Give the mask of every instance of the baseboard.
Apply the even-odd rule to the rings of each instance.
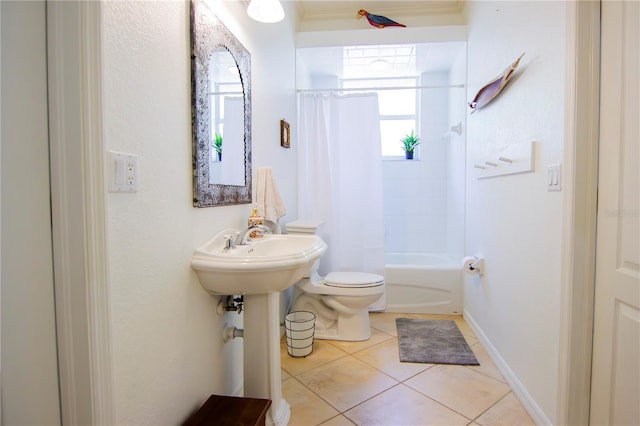
[[[232,396],[239,397],[243,397],[244,395],[244,385],[243,381],[240,381],[235,388],[232,394]]]
[[[536,425],[551,425],[553,424],[546,416],[542,410],[520,381],[476,322],[465,308],[463,315],[466,322],[471,328],[486,350],[494,363],[506,380],[515,395],[520,401]]]

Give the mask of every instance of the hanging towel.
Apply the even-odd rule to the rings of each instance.
[[[278,191],[271,167],[260,167],[257,171],[257,196],[256,194],[258,213],[265,219],[265,225],[269,227],[275,234],[279,231],[278,219],[286,214],[286,209]]]

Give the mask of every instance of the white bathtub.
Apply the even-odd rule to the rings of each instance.
[[[438,254],[400,253],[386,253],[385,279],[386,283],[387,301],[386,312],[407,313],[445,314],[462,314],[462,271],[461,262]]]

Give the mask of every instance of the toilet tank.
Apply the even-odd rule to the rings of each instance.
[[[320,236],[322,239],[322,235],[324,222],[319,220],[297,220],[287,223],[285,226],[287,234],[314,234]]]

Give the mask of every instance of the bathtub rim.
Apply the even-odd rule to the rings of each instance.
[[[458,261],[444,253],[416,253],[410,252],[406,253],[398,252],[385,252],[385,268],[410,269],[441,269],[449,271],[458,270],[462,270],[462,261]],[[436,262],[409,262],[413,259],[436,260]],[[403,257],[402,256],[406,257],[407,261],[401,262],[397,261]]]

